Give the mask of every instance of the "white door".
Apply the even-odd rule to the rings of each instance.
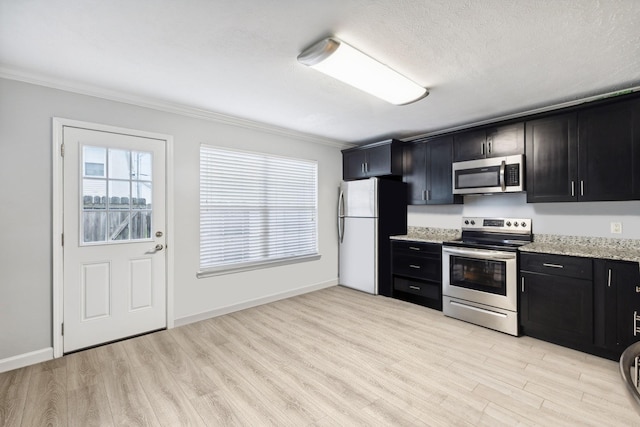
[[[165,141],[137,136],[65,126],[63,130],[64,155],[63,162],[63,231],[64,235],[63,254],[63,352],[67,352],[166,327],[165,193]]]

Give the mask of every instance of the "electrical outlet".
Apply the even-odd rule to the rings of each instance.
[[[610,232],[613,234],[621,234],[622,232],[622,223],[620,222],[611,222],[610,225]]]

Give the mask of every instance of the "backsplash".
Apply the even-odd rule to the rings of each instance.
[[[424,206],[412,205],[408,207],[408,225],[417,227],[460,228],[462,216],[511,217],[532,218],[533,234],[542,234],[570,236],[599,237],[617,239],[640,239],[640,201],[610,202],[543,203],[526,204],[526,194],[501,194],[488,196],[465,196],[463,205]],[[622,234],[610,233],[610,222],[622,222]]]

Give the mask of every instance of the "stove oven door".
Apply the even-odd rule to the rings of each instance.
[[[515,312],[517,311],[517,253],[513,252],[443,246],[443,254],[442,258],[443,266],[443,295]]]

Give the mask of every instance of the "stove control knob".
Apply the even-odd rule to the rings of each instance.
[[[475,225],[475,221],[473,220],[471,220],[471,225]]]
[[[524,222],[522,222],[521,225],[522,227],[526,227],[526,223]]]
[[[469,220],[466,220],[464,221],[465,225],[469,225]]]
[[[509,221],[507,221],[506,224],[506,226],[511,226],[511,222]]]
[[[514,222],[514,226],[517,227],[519,226],[519,223],[518,222]]]

